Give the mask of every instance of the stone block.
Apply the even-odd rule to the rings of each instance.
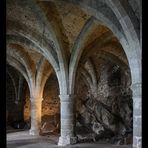
[[[137,144],[137,139],[135,135],[133,138],[133,147],[135,147],[136,148]]]
[[[141,109],[142,110],[140,106],[138,107],[140,108],[134,108],[133,114],[135,115],[133,116],[141,116],[141,111],[142,113]]]
[[[141,124],[141,117],[134,117],[134,124],[133,122],[134,128],[133,126],[134,130],[133,132],[134,136],[139,136],[140,137],[142,133]]]
[[[142,148],[142,143],[141,145],[142,138],[137,136],[134,136],[133,141],[133,148]]]
[[[142,140],[140,136],[137,140],[137,148],[142,148],[142,141],[141,143]]]
[[[76,144],[78,140],[78,138],[76,137],[71,137],[70,140],[70,144]]]

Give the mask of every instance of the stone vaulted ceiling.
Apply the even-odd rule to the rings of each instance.
[[[105,24],[93,16],[90,11],[81,7],[82,1],[58,0],[27,0],[23,1],[19,0],[7,0],[7,58],[10,64],[17,66],[21,63],[25,68],[27,67],[34,73],[42,59],[49,61],[50,62],[46,62],[47,65],[51,64],[54,69],[58,68],[61,62],[60,58],[61,54],[68,62],[70,60],[71,54],[75,50],[75,46],[80,37],[80,34],[83,34],[84,27],[91,22],[92,26],[90,30],[87,31],[86,36],[82,42],[83,43],[80,47],[84,51],[81,57],[81,61],[87,61],[88,57],[99,55],[103,50],[106,55],[111,54],[118,58],[122,62],[128,66],[128,62],[126,56],[123,50],[121,45],[116,37],[109,28],[105,26]],[[108,6],[106,1],[99,0],[98,3],[86,1],[85,6],[90,6],[95,8],[95,9],[99,8],[100,12],[105,16],[109,15],[108,18],[117,27],[118,31],[124,35],[123,31],[118,19],[114,15],[113,11]],[[136,26],[138,26],[138,20],[140,19],[140,15],[139,2],[134,3],[134,0],[126,1],[121,0],[121,4],[124,6],[125,10],[128,2],[128,11],[132,16],[134,11],[136,15],[131,18],[136,22],[137,20]],[[97,58],[93,58],[95,64]],[[15,64],[17,60],[18,64]],[[92,22],[89,20],[93,20]],[[9,61],[13,61],[12,63]],[[51,68],[50,66],[47,67]]]
[[[77,111],[86,113],[86,120],[88,118],[86,110],[95,105],[100,119],[106,124],[110,122],[114,123],[115,120],[110,120],[110,116],[107,121],[103,113],[108,112],[108,107],[105,108],[100,102],[101,101],[110,107],[112,116],[120,113],[117,107],[125,109],[124,113],[121,117],[125,120],[124,126],[131,127],[132,121],[131,111],[126,111],[126,103],[120,102],[126,99],[131,99],[131,90],[132,88],[133,98],[135,108],[133,108],[133,122],[137,125],[133,127],[133,137],[141,140],[141,128],[137,132],[141,118],[141,57],[141,24],[142,20],[141,11],[141,0],[6,0],[7,7],[6,8],[7,13],[6,20],[7,60],[7,88],[13,87],[13,90],[9,89],[9,97],[14,90],[13,98],[17,96],[14,100],[19,101],[19,98],[23,98],[21,91],[24,92],[22,85],[28,86],[26,93],[28,99],[33,106],[31,109],[31,123],[33,128],[30,130],[30,135],[39,134],[39,129],[36,125],[41,122],[42,99],[44,106],[48,105],[49,100],[44,99],[48,96],[52,98],[57,98],[54,100],[58,102],[57,109],[61,115],[61,135],[65,135],[70,139],[60,136],[58,145],[69,144],[71,135],[67,135],[67,131],[71,132],[73,123],[73,100],[77,99]],[[110,131],[117,132],[114,128]],[[100,113],[103,108],[104,112]],[[61,110],[59,111],[59,103]],[[129,116],[127,120],[124,118]],[[130,125],[126,125],[127,121]],[[9,87],[9,82],[12,85]],[[54,90],[51,96],[51,91]],[[95,128],[92,129],[96,132]],[[24,84],[24,78],[26,81]],[[60,141],[66,141],[66,143]],[[92,100],[90,95],[92,95]],[[33,129],[35,127],[36,131]]]

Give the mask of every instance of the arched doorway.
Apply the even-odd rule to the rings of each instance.
[[[53,71],[49,76],[44,87],[43,97],[42,106],[42,128],[41,126],[42,135],[54,135],[59,136],[60,130],[60,102],[58,94],[59,94],[58,80],[57,80],[55,72]]]

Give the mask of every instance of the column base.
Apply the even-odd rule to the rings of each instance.
[[[64,146],[72,144],[76,144],[77,142],[77,137],[69,137],[71,136],[61,137],[60,135],[59,139],[58,146]]]
[[[40,131],[39,130],[31,129],[29,131],[29,135],[38,136],[40,135]]]

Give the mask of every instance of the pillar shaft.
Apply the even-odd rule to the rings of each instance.
[[[142,103],[141,99],[142,101],[141,96],[141,83],[134,83],[136,84],[132,84],[133,98],[133,148],[141,148],[142,132],[141,128],[142,126],[142,119],[141,117],[142,113],[141,108],[142,110],[142,105],[141,101]]]
[[[58,145],[60,146],[64,146],[70,144],[75,143],[76,139],[74,137],[74,95],[60,95],[61,105],[61,135],[59,139]]]
[[[41,122],[41,112],[42,102],[42,98],[31,98],[31,124],[30,135],[39,135],[40,134]]]

